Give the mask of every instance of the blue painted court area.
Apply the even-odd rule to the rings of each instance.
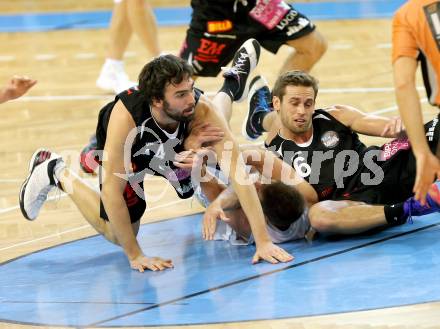
[[[296,256],[295,261],[287,264],[270,265],[266,263],[251,266],[250,261],[255,250],[253,246],[235,246],[219,241],[203,241],[200,236],[201,226],[201,214],[141,226],[139,238],[142,248],[150,254],[173,258],[176,268],[167,271],[139,273],[130,269],[122,251],[98,236],[72,242],[25,256],[0,265],[0,321],[45,325],[106,327],[197,324],[307,316],[372,309],[436,301],[440,301],[440,215],[434,214],[414,219],[414,223],[372,234],[340,239],[321,238],[311,244],[301,241],[282,245]]]
[[[46,31],[64,29],[87,29],[106,28],[109,23],[111,15],[111,11],[95,11],[91,12],[68,12],[46,13],[35,13],[12,15],[0,15],[0,32]],[[394,12],[406,0],[346,0],[348,1],[305,3],[294,3],[295,8],[306,15],[313,20],[353,19],[370,18],[384,18],[391,17]],[[154,10],[159,26],[166,26],[187,25],[191,17],[191,7],[174,7],[172,8],[155,8]]]

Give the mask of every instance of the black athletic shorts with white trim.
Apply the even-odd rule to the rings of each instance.
[[[231,3],[212,2],[201,9],[193,6],[193,16],[180,52],[180,57],[186,60],[193,65],[194,71],[196,76],[213,77],[217,76],[223,66],[227,65],[232,59],[238,48],[249,38],[255,38],[267,50],[273,53],[277,52],[281,46],[289,40],[298,39],[314,31],[315,26],[307,17],[295,10],[292,6],[280,1],[284,7],[285,13],[279,15],[278,19],[272,20],[267,17],[259,18],[261,22],[251,16],[252,12],[256,7],[255,1],[248,0],[246,6],[238,4],[238,8],[234,14]],[[273,14],[269,17],[274,18]]]
[[[361,168],[350,181],[347,187],[337,192],[336,200],[345,200],[360,201],[369,204],[392,204],[402,202],[413,195],[412,190],[415,182],[416,174],[416,160],[413,153],[409,147],[408,140],[395,140],[385,144],[380,148],[382,152],[388,153],[390,155],[389,159],[378,163],[380,167],[378,170],[382,170],[383,174],[383,178],[379,184],[368,185],[364,184],[366,175],[373,177],[377,174],[365,167]],[[425,124],[426,137],[431,151],[435,154],[440,135],[440,114],[437,118]],[[399,145],[405,144],[408,143],[408,148],[399,149]],[[361,178],[364,174],[364,179]]]

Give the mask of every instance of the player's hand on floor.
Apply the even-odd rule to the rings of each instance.
[[[168,268],[173,268],[174,266],[171,260],[167,259],[163,259],[159,257],[147,257],[143,255],[141,255],[131,260],[130,261],[130,265],[132,269],[137,270],[140,272],[144,272],[145,269],[153,271],[160,271],[164,270]]]
[[[223,210],[217,203],[213,202],[206,210],[203,217],[202,228],[202,233],[203,239],[208,240],[213,240],[216,229],[218,219],[225,221],[227,221],[230,219],[225,215]]]
[[[283,249],[270,242],[265,243],[265,244],[258,246],[256,252],[253,257],[252,262],[254,264],[258,263],[260,260],[264,260],[270,263],[275,264],[279,262],[287,262],[291,261],[295,258]]]

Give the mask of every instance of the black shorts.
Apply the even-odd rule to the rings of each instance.
[[[123,193],[123,197],[127,206],[132,224],[140,220],[144,213],[146,208],[146,198],[144,190],[144,175],[142,175],[142,181],[137,180],[140,177],[135,174],[131,177],[135,178],[133,182],[127,182]],[[179,177],[175,179],[171,179],[156,173],[156,175],[166,178],[175,190],[179,198],[184,199],[191,197],[194,193],[194,189],[192,183],[191,176],[183,177]],[[101,198],[100,203],[100,217],[108,221],[109,219],[104,207]],[[101,166],[100,168],[99,174],[101,182]],[[100,184],[100,189],[102,188],[102,184]],[[175,173],[179,173],[178,169]],[[174,165],[171,166],[176,169]],[[150,174],[153,174],[152,170]]]
[[[129,183],[127,183],[123,195],[125,201],[129,212],[131,223],[139,222],[144,213],[146,208],[145,195],[143,192],[143,184],[138,184],[142,191],[141,195],[137,194]],[[109,220],[108,216],[104,208],[103,203],[101,198],[100,203],[100,217],[107,221]]]
[[[194,69],[194,74],[198,76],[211,77],[217,76],[223,66],[226,66],[232,59],[236,51],[248,38],[256,38],[264,48],[273,53],[277,52],[279,48],[289,40],[298,39],[312,32],[315,28],[308,18],[297,11],[289,4],[290,8],[276,26],[270,29],[250,16],[249,10],[239,15],[240,17],[231,18],[231,13],[232,9],[225,8],[224,17],[220,17],[217,10],[217,19],[210,21],[200,18],[194,15],[180,51],[180,57],[186,60],[192,64]]]
[[[412,190],[415,182],[416,172],[416,160],[412,151],[410,149],[397,151],[390,159],[383,162],[377,162],[384,175],[382,180],[378,184],[372,185],[365,185],[360,175],[364,174],[376,176],[376,174],[364,167],[356,173],[346,189],[340,191],[334,200],[344,200],[361,201],[370,204],[390,204],[399,203],[404,201],[413,195]],[[440,133],[440,127],[439,117],[425,124],[425,130],[428,144],[432,152],[435,154],[439,139]],[[381,149],[391,144],[386,142]]]

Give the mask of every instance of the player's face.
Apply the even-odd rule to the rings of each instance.
[[[195,104],[194,81],[190,78],[185,79],[180,83],[175,85],[171,84],[167,85],[165,90],[163,102],[163,106],[162,110],[167,114],[167,116],[176,121],[183,122],[191,121],[195,114]]]
[[[302,134],[308,132],[312,127],[312,116],[315,110],[314,91],[312,87],[296,86],[287,86],[282,101],[278,97],[274,97],[274,106],[277,111],[279,111],[282,124],[293,134]]]

